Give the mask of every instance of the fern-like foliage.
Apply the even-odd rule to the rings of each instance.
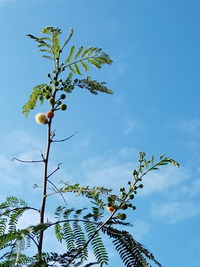
[[[100,92],[108,94],[113,94],[113,91],[109,89],[105,86],[106,82],[99,82],[95,80],[92,80],[90,76],[87,76],[86,79],[78,80],[80,79],[75,79],[74,81],[74,85],[77,85],[78,87],[87,89],[90,93],[97,95]]]
[[[108,255],[99,233],[98,232],[94,235],[95,231],[96,233],[96,228],[94,224],[91,222],[89,221],[84,223],[86,232],[87,232],[88,238],[92,238],[91,240],[91,244],[93,248],[93,251],[97,260],[100,265],[100,266],[107,265],[108,265]]]
[[[77,222],[79,221],[74,221],[73,225],[74,233],[75,240],[77,249],[82,251],[80,253],[80,257],[81,261],[83,261],[87,260],[88,256],[88,250],[86,246],[85,248],[86,241],[85,235],[79,223]],[[84,249],[82,249],[83,247],[84,247]]]
[[[68,56],[64,63],[64,68],[69,68],[72,73],[82,75],[80,68],[82,66],[83,70],[88,71],[89,69],[89,65],[93,65],[97,68],[101,68],[103,64],[110,64],[113,62],[112,61],[106,53],[102,52],[102,48],[91,47],[84,49],[82,45],[75,53],[76,48],[77,47],[73,46],[71,48]]]
[[[63,50],[70,40],[73,34],[73,30],[70,31],[69,35],[62,46],[60,43],[59,37],[62,31],[58,28],[52,27],[46,27],[40,31],[46,36],[42,37],[37,37],[31,34],[27,34],[29,38],[36,40],[39,51],[43,53],[42,56],[46,58],[54,61],[54,69],[50,75],[50,72],[47,76],[50,80],[50,87],[46,84],[42,84],[34,87],[32,93],[28,102],[23,106],[22,113],[26,116],[28,116],[29,112],[34,109],[38,100],[40,100],[41,105],[45,99],[49,101],[51,106],[54,110],[59,110],[62,103],[60,98],[56,99],[57,93],[59,91],[63,91],[67,93],[71,93],[76,85],[81,88],[85,88],[93,94],[97,95],[99,92],[108,94],[112,94],[113,92],[105,86],[106,82],[99,82],[88,77],[84,79],[80,80],[74,79],[76,80],[72,81],[72,75],[82,75],[82,72],[88,71],[90,66],[95,67],[99,69],[105,64],[111,64],[112,61],[108,55],[100,48],[92,47],[86,48],[86,49],[81,46],[77,50],[75,46],[70,47],[69,53],[66,59],[62,63],[61,53],[62,55]],[[67,78],[64,79],[62,73],[67,70]]]
[[[30,111],[34,109],[37,103],[37,102],[39,98],[41,104],[43,104],[44,100],[44,96],[43,98],[44,91],[47,86],[47,84],[40,84],[33,88],[32,94],[30,96],[28,102],[24,105],[23,105],[22,109],[22,113],[27,117]]]
[[[34,40],[38,43],[39,51],[43,53],[46,53],[42,56],[48,59],[55,60],[57,59],[61,50],[59,42],[59,35],[61,34],[61,30],[59,28],[51,27],[46,27],[41,30],[41,33],[48,35],[48,37],[44,37],[40,38],[34,36],[30,34],[26,35]]]
[[[113,239],[113,243],[121,258],[123,262],[126,267],[151,267],[150,263],[148,262],[150,261],[154,262],[157,266],[161,267],[161,264],[154,258],[153,254],[148,251],[144,246],[135,240],[130,233],[126,231],[121,231],[110,226],[108,227],[104,227],[102,230],[103,232]]]

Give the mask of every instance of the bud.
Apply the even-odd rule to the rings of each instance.
[[[47,124],[48,122],[48,120],[45,114],[43,113],[38,113],[35,117],[37,123],[42,124]]]

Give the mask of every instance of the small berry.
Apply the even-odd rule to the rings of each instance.
[[[124,220],[125,220],[127,216],[125,215],[127,214],[121,213],[120,212],[117,216],[119,219]]]
[[[51,109],[50,111],[46,112],[46,116],[49,118],[53,118],[54,117],[54,113]]]
[[[134,197],[134,195],[132,194],[128,197],[131,199],[135,198]]]
[[[45,97],[47,100],[51,98],[51,95],[47,94],[46,93]]]
[[[122,204],[121,208],[125,210],[129,207],[128,206],[127,204]]]
[[[62,104],[61,106],[60,104],[60,109],[64,111],[65,110],[67,109],[67,105],[66,104]]]
[[[49,102],[52,106],[54,103],[54,99],[52,98],[50,98]]]
[[[59,84],[58,80],[57,82],[56,80],[54,83],[55,86],[58,86]]]
[[[67,98],[66,97],[66,95],[65,94],[61,94],[60,98],[63,99]]]

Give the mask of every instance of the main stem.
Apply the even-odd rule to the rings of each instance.
[[[48,170],[48,165],[50,150],[52,140],[51,139],[51,128],[52,118],[51,118],[48,123],[47,134],[47,140],[46,153],[44,159],[44,167],[43,186],[42,201],[41,205],[40,214],[40,224],[44,223],[44,219],[46,203],[47,194],[47,190]],[[42,251],[44,234],[44,230],[41,230],[41,231],[38,238],[38,262],[41,262],[42,260]],[[57,81],[59,73],[58,71],[59,63],[59,59],[60,53],[58,57],[54,59],[55,77],[56,78],[55,81]],[[52,96],[55,101],[56,93],[56,87],[54,83],[54,91]],[[53,103],[52,109],[54,108],[54,104]]]
[[[47,137],[47,141],[46,152],[44,160],[44,168],[43,185],[42,200],[40,212],[40,222],[41,224],[44,223],[44,219],[46,203],[47,192],[47,188],[48,170],[48,163],[50,150],[51,142],[51,118],[48,124]],[[43,238],[44,234],[44,230],[41,230],[38,240],[38,260],[41,261],[42,255]]]

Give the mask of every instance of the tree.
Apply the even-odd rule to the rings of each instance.
[[[105,82],[94,81],[90,76],[80,79],[82,72],[86,72],[93,66],[100,69],[103,65],[112,63],[110,57],[99,48],[93,47],[86,48],[72,46],[66,59],[62,62],[62,56],[64,49],[68,44],[73,34],[72,30],[62,46],[58,40],[62,30],[52,27],[47,27],[41,30],[43,37],[38,37],[28,34],[37,44],[44,57],[53,62],[53,71],[46,76],[49,80],[49,84],[40,84],[34,87],[28,101],[23,107],[22,113],[26,116],[34,109],[38,101],[42,104],[46,101],[50,107],[46,114],[40,113],[36,115],[36,121],[47,128],[47,141],[45,153],[41,153],[41,159],[30,161],[14,158],[14,160],[26,163],[43,163],[43,181],[41,201],[41,206],[37,208],[30,206],[22,199],[12,196],[7,197],[4,202],[0,204],[0,248],[3,253],[0,257],[0,266],[90,266],[94,265],[103,266],[108,265],[108,257],[102,237],[103,234],[112,239],[114,248],[119,254],[125,266],[130,267],[151,266],[149,262],[156,265],[161,266],[151,253],[138,242],[133,237],[128,231],[121,230],[120,226],[131,226],[126,217],[125,210],[133,210],[137,209],[133,204],[137,191],[143,188],[142,182],[145,175],[151,171],[157,170],[161,166],[171,163],[175,166],[179,166],[177,162],[170,158],[163,155],[155,162],[153,157],[147,160],[144,152],[139,153],[138,167],[133,172],[133,180],[128,182],[117,192],[104,187],[81,186],[77,180],[74,184],[63,183],[61,188],[52,181],[53,176],[60,168],[60,163],[53,171],[49,173],[49,158],[52,144],[66,141],[74,135],[56,141],[56,133],[51,129],[57,112],[67,111],[66,96],[78,88],[86,89],[91,93],[96,95],[100,93],[113,94],[112,90],[108,89]],[[63,205],[58,206],[54,213],[55,221],[45,221],[45,213],[48,197],[53,194],[60,194],[65,203],[64,194],[70,193],[84,197],[92,203],[90,209],[84,207],[77,209]],[[45,241],[45,232],[53,228],[58,242],[66,242],[67,249],[65,253],[47,252],[42,249]],[[23,229],[18,229],[18,219],[28,210],[33,210],[39,213],[40,221],[35,225],[31,225]],[[97,262],[88,262],[88,246],[93,250]],[[32,248],[32,255],[28,256],[26,252],[28,247]],[[48,190],[48,184],[53,192]]]

